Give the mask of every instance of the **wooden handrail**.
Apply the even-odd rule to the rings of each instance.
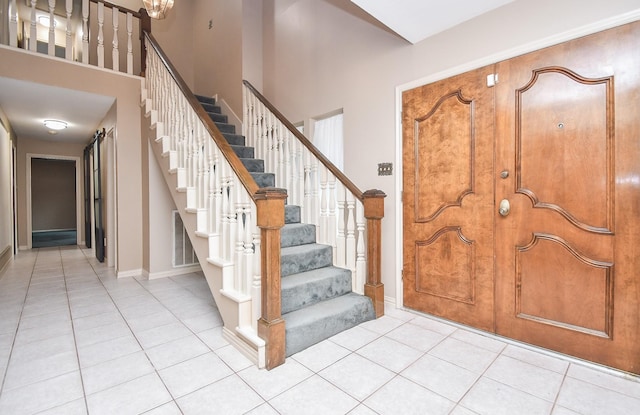
[[[90,2],[95,3],[103,3],[105,7],[113,9],[113,8],[117,8],[120,12],[126,13],[130,13],[135,17],[139,19],[142,19],[142,15],[141,15],[140,11],[137,12],[129,9],[106,1],[100,0],[90,0]],[[144,10],[145,9],[141,9],[139,10]]]
[[[363,201],[363,192],[336,166],[319,150],[280,112],[258,91],[253,86],[249,81],[243,80],[244,85],[248,87],[251,91],[287,128],[302,144],[310,150],[312,154],[332,172],[338,180],[342,182],[349,191],[357,198],[361,201]]]
[[[211,119],[176,69],[171,63],[151,33],[145,32],[145,35],[172,77],[175,81],[194,111],[203,123],[206,129],[212,137],[225,158],[243,185],[254,202],[259,188],[255,181],[238,157],[215,124]]]

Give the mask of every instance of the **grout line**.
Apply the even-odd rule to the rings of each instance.
[[[63,276],[65,287],[65,291],[67,299],[68,308],[71,322],[72,330],[76,355],[76,359],[78,366],[85,408],[88,414],[89,412],[88,401],[86,391],[83,373],[83,369],[80,361],[77,341],[75,324],[71,307],[71,302],[69,296],[67,281],[67,276],[65,270],[65,266],[64,261],[62,258],[62,253],[60,253],[62,265]]]

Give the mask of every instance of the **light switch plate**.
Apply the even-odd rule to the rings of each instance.
[[[378,175],[381,176],[392,175],[393,168],[392,163],[379,163],[378,166]]]

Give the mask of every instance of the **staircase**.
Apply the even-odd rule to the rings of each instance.
[[[369,298],[352,292],[351,270],[333,266],[332,247],[316,243],[316,230],[314,225],[301,223],[300,206],[285,205],[285,225],[281,230],[281,294],[282,316],[285,322],[286,334],[286,356],[290,356],[308,347],[351,327],[375,318],[374,308]],[[254,148],[245,146],[245,138],[241,135],[236,134],[235,126],[229,123],[226,115],[222,114],[214,99],[196,95],[196,97],[256,182],[259,187],[275,187],[275,174],[264,172],[264,160],[254,159]]]

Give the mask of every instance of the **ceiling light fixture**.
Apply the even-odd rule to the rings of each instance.
[[[68,126],[67,122],[66,122],[58,120],[47,119],[49,120],[44,120],[44,126],[51,130],[62,130],[67,128]]]
[[[160,20],[166,18],[166,14],[173,6],[174,0],[142,0],[148,15],[152,18]]]

